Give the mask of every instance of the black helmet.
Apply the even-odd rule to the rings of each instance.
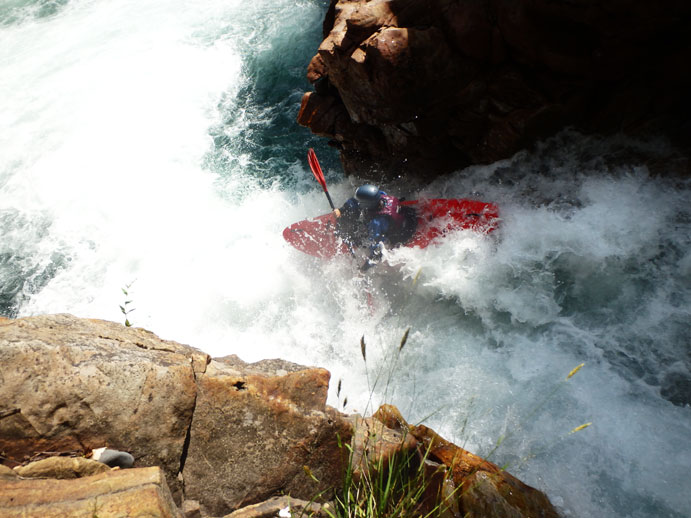
[[[369,209],[376,207],[381,197],[380,193],[379,188],[371,184],[366,184],[361,186],[356,190],[355,194],[355,198],[359,203],[363,207]]]

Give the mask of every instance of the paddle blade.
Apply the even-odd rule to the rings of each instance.
[[[308,151],[308,162],[311,170],[313,174],[325,191],[327,190],[326,181],[316,156],[316,154],[311,147]]]
[[[326,195],[328,201],[332,209],[336,209],[327,188],[326,182],[322,171],[316,156],[316,154],[311,147],[308,151],[308,162],[313,173],[313,174],[322,187]]]

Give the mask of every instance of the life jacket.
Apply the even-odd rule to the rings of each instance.
[[[397,231],[402,228],[405,221],[405,216],[399,209],[400,204],[398,198],[384,194],[380,198],[380,204],[376,212],[376,215],[390,216],[394,227],[390,230]],[[381,202],[383,200],[383,205]]]

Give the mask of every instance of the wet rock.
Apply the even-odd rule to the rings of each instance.
[[[332,0],[324,25],[324,38],[309,66],[307,77],[316,90],[305,94],[297,122],[330,139],[339,150],[346,173],[377,178],[408,174],[427,179],[472,163],[488,163],[508,157],[519,150],[568,126],[596,134],[667,135],[687,156],[691,151],[690,99],[691,73],[687,63],[691,61],[691,3],[672,0],[646,4],[633,0],[594,2],[555,2],[547,0],[435,0],[423,3],[416,0]]]
[[[145,516],[151,518],[182,518],[182,515],[175,505],[163,474],[159,468],[151,467],[126,470],[109,470],[105,473],[72,480],[34,479],[21,479],[9,480],[0,478],[0,515],[4,518],[56,518],[68,516],[111,518],[126,516]]]

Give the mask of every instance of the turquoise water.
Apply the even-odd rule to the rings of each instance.
[[[305,69],[320,41],[325,2],[76,0],[0,3],[0,314],[14,316],[60,312],[123,322],[121,288],[128,285],[135,310],[128,316],[134,324],[218,356],[234,353],[248,361],[274,357],[327,368],[344,383],[340,400],[332,389],[331,404],[365,412],[384,398],[397,404],[411,421],[423,420],[453,441],[489,458],[549,495],[565,517],[679,517],[691,515],[691,499],[684,480],[691,462],[689,311],[691,276],[689,184],[677,180],[654,181],[643,164],[609,165],[602,157],[627,155],[632,149],[665,155],[665,144],[589,139],[568,131],[513,159],[452,174],[420,190],[402,182],[385,187],[404,196],[473,197],[496,202],[501,208],[502,226],[492,237],[463,231],[426,250],[403,249],[387,252],[388,265],[367,278],[358,277],[350,257],[326,263],[291,250],[280,234],[291,223],[329,209],[306,164],[306,149],[315,147],[336,203],[349,196],[360,179],[343,179],[335,152],[294,122],[302,93],[308,89]],[[392,358],[407,327],[410,338],[392,368]],[[361,359],[360,338],[366,336],[367,364]],[[567,382],[566,375],[581,362],[586,365]],[[568,432],[588,421],[593,425],[573,435]]]

